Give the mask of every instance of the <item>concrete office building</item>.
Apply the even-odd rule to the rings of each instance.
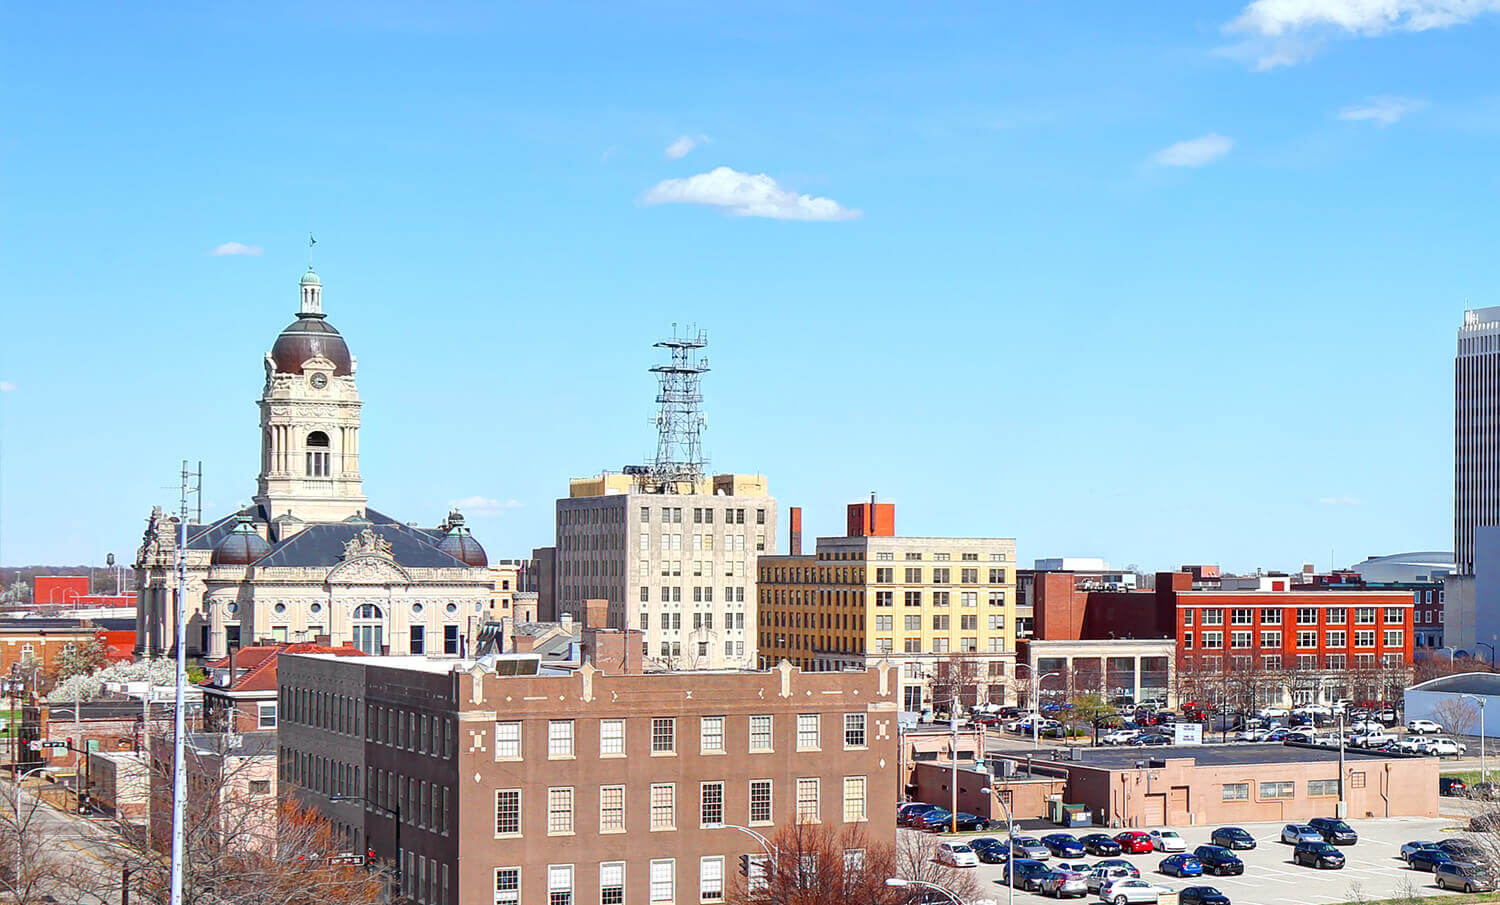
[[[1475,531],[1479,526],[1500,524],[1500,475],[1492,465],[1500,456],[1500,306],[1467,310],[1458,332],[1455,365],[1454,548],[1456,571],[1462,575],[1474,575],[1476,562]]]
[[[760,662],[765,667],[784,659],[811,671],[858,668],[883,657],[901,665],[901,698],[903,710],[918,711],[948,702],[933,700],[932,678],[956,659],[963,663],[962,703],[1014,703],[1015,623],[1015,542],[1013,538],[904,537],[895,535],[893,504],[863,503],[849,505],[847,536],[818,538],[813,555],[762,556],[757,576],[760,613],[758,636]]]
[[[756,603],[754,585],[758,557],[773,547],[776,535],[776,504],[762,475],[720,474],[671,488],[677,492],[657,492],[633,475],[607,474],[571,481],[569,498],[557,500],[555,596],[557,612],[581,620],[586,599],[609,600],[611,626],[641,630],[647,669],[702,669],[751,668],[755,663]]]
[[[753,827],[766,834],[796,819],[863,829],[869,844],[894,843],[897,731],[895,670],[888,662],[864,672],[804,673],[786,663],[766,672],[605,674],[587,663],[571,675],[541,675],[536,655],[500,655],[458,664],[413,657],[365,658],[283,654],[278,670],[282,708],[280,771],[298,796],[338,823],[355,851],[373,850],[378,860],[400,864],[403,892],[421,905],[494,905],[722,902],[742,854],[762,861],[761,847],[732,826]]]

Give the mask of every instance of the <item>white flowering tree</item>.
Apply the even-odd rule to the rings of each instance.
[[[127,663],[117,663],[91,673],[69,676],[58,683],[47,696],[48,703],[70,703],[76,701],[87,702],[96,700],[101,696],[105,683],[149,682],[152,687],[171,686],[175,684],[175,661],[164,658],[147,661],[143,660]]]

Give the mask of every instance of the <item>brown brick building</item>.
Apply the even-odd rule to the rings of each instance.
[[[538,675],[539,657],[521,653],[458,663],[414,657],[359,658],[282,654],[280,662],[280,775],[344,831],[351,848],[401,865],[403,887],[418,903],[506,903],[683,905],[721,901],[743,853],[760,858],[760,847],[733,825],[767,834],[797,818],[834,824],[861,823],[870,842],[893,842],[896,781],[896,674],[886,662],[862,672],[804,673],[786,663],[764,672],[604,674],[588,663],[571,675]],[[393,816],[400,814],[398,853]]]

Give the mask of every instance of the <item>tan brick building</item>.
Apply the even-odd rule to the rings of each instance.
[[[538,657],[519,653],[462,664],[414,658],[344,658],[284,654],[278,667],[281,703],[280,775],[343,830],[352,848],[401,865],[402,887],[419,903],[675,904],[720,902],[743,853],[761,857],[758,844],[731,826],[746,826],[767,834],[795,819],[864,826],[870,842],[893,842],[897,747],[895,671],[887,662],[865,672],[805,673],[785,663],[770,671],[605,675],[587,664],[571,675],[536,675]]]

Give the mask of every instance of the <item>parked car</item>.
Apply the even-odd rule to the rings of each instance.
[[[1059,898],[1078,896],[1083,898],[1088,892],[1086,875],[1083,871],[1072,868],[1065,869],[1059,864],[1042,880],[1039,891],[1043,894]],[[1086,868],[1086,864],[1078,866]]]
[[[1011,847],[1016,858],[1029,860],[1044,861],[1050,858],[1049,849],[1035,837],[1018,836],[1011,838]]]
[[[1479,782],[1468,788],[1464,794],[1471,799],[1492,801],[1500,798],[1500,788],[1493,783],[1487,782]],[[1453,779],[1452,781],[1462,786],[1462,780]]]
[[[1397,736],[1387,732],[1382,728],[1377,728],[1376,730],[1357,734],[1350,739],[1349,743],[1350,747],[1367,748],[1375,748],[1397,740]]]
[[[1071,834],[1065,833],[1054,833],[1042,837],[1040,841],[1052,855],[1062,858],[1084,857],[1085,849],[1081,842]]]
[[[1162,828],[1149,830],[1155,851],[1170,852],[1186,852],[1186,841],[1174,830]]]
[[[1329,843],[1320,840],[1315,842],[1299,842],[1294,849],[1293,858],[1294,863],[1319,868],[1342,869],[1345,865],[1345,856]]]
[[[1290,734],[1291,730],[1284,728],[1277,728],[1270,731],[1263,740],[1267,742],[1284,742],[1287,736]]]
[[[1119,729],[1101,736],[1100,743],[1107,745],[1121,745],[1130,743],[1133,739],[1140,735],[1141,731],[1137,729]]]
[[[1229,849],[1218,845],[1200,845],[1194,851],[1194,856],[1201,862],[1204,872],[1220,876],[1231,875],[1241,875],[1244,871],[1244,862]]]
[[[926,830],[941,829],[951,820],[952,813],[945,808],[939,807],[934,807],[928,810],[918,812],[913,815],[909,824],[913,828]]]
[[[1366,719],[1361,719],[1349,725],[1349,730],[1355,733],[1365,733],[1380,732],[1384,730],[1384,725],[1377,721]]]
[[[1009,844],[993,837],[980,837],[967,842],[981,863],[1001,863],[1007,860],[1009,852]]]
[[[1438,756],[1457,756],[1467,751],[1466,745],[1449,738],[1437,738],[1429,740],[1422,753]]]
[[[1237,740],[1247,742],[1257,742],[1264,741],[1272,729],[1257,727],[1243,730],[1236,735]]]
[[[1283,843],[1295,845],[1305,842],[1324,842],[1322,834],[1310,826],[1295,824],[1286,824],[1281,831],[1281,839]]]
[[[979,862],[975,853],[967,844],[960,842],[943,842],[938,845],[936,853],[936,859],[939,863],[951,865],[957,867],[977,867]]]
[[[1286,734],[1282,740],[1284,744],[1296,743],[1301,744],[1314,744],[1316,737],[1314,732],[1310,730],[1295,730]]]
[[[1099,863],[1094,866],[1086,877],[1088,892],[1098,893],[1102,887],[1118,879],[1128,879],[1139,878],[1140,874],[1139,869],[1128,862],[1121,861],[1116,864]]]
[[[1418,735],[1409,735],[1397,742],[1396,749],[1401,752],[1410,754],[1419,753],[1426,742],[1425,737]]]
[[[1008,862],[1002,875],[1001,884],[1028,891],[1036,891],[1040,889],[1041,882],[1051,872],[1048,866],[1036,860],[1019,858]]]
[[[1450,862],[1436,865],[1433,870],[1435,883],[1440,889],[1461,891],[1465,893],[1494,890],[1496,886],[1496,878],[1494,872],[1488,868],[1477,864]]]
[[[1216,888],[1211,886],[1188,886],[1179,891],[1178,896],[1179,905],[1231,905],[1231,899]]]
[[[939,806],[918,802],[912,802],[904,805],[898,809],[897,821],[898,825],[915,827],[919,817],[929,811],[940,810]]]
[[[1130,854],[1149,853],[1154,851],[1154,842],[1151,836],[1147,833],[1135,830],[1121,832],[1113,838],[1121,847],[1123,853]]]
[[[956,826],[958,831],[964,832],[983,831],[992,829],[995,825],[990,819],[967,812],[960,812],[956,815]],[[939,829],[946,831],[955,825],[954,821],[948,820]]]
[[[1161,895],[1172,891],[1170,888],[1156,885],[1145,880],[1132,878],[1120,878],[1101,888],[1100,893],[1101,900],[1117,905],[1135,905],[1135,903],[1156,903]]]
[[[1411,733],[1422,734],[1432,734],[1444,732],[1442,725],[1434,721],[1426,719],[1413,719],[1407,721],[1406,726],[1407,731]]]
[[[1336,818],[1317,817],[1309,820],[1307,825],[1321,834],[1323,840],[1336,845],[1352,845],[1358,843],[1358,834],[1343,820]]]
[[[1252,835],[1242,828],[1234,826],[1216,828],[1212,833],[1210,839],[1211,844],[1234,850],[1252,850],[1256,848],[1256,840]]]
[[[1168,746],[1173,744],[1173,739],[1166,735],[1158,733],[1144,733],[1137,736],[1128,743],[1134,746]]]
[[[1432,872],[1438,864],[1447,863],[1453,860],[1447,853],[1434,846],[1430,848],[1417,849],[1409,854],[1406,859],[1408,866],[1415,870]]]
[[[1104,833],[1092,833],[1079,837],[1079,841],[1084,847],[1087,854],[1098,856],[1115,856],[1121,854],[1121,845]]]
[[[1180,878],[1201,876],[1204,871],[1203,864],[1194,856],[1183,853],[1168,856],[1159,862],[1158,868],[1160,872],[1169,874]]]
[[[1400,849],[1399,856],[1403,861],[1409,861],[1411,856],[1414,852],[1426,849],[1434,849],[1438,848],[1438,844],[1431,841],[1420,840],[1416,841],[1410,841],[1403,844]]]

